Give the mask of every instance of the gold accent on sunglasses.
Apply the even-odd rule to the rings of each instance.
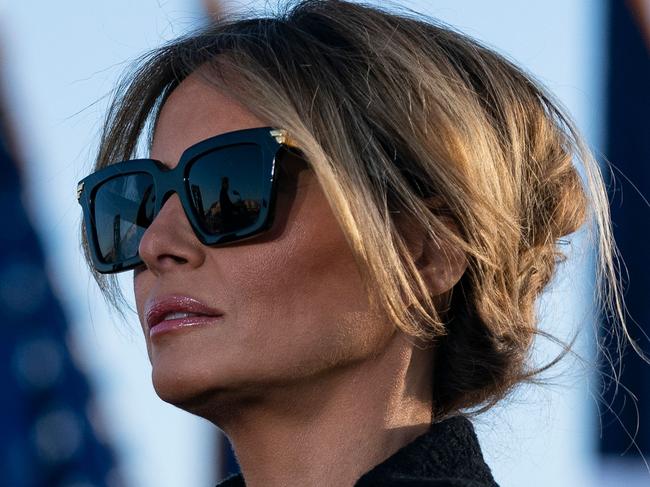
[[[284,129],[274,129],[270,131],[271,136],[273,136],[279,144],[283,144],[292,147],[298,147],[288,135],[287,131]]]
[[[77,189],[77,200],[79,200],[83,191],[84,185],[84,183],[82,182],[78,184]]]

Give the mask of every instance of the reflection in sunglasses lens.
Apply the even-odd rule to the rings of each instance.
[[[144,232],[152,222],[155,200],[155,194],[152,175],[144,173],[135,173],[126,175],[121,175],[107,181],[98,188],[95,195],[93,213],[100,256],[104,263],[111,264],[135,257],[137,254],[140,240]]]
[[[261,209],[266,203],[263,199],[264,177],[262,170],[262,155],[259,147],[254,144],[238,144],[213,151],[203,155],[192,164],[188,175],[190,195],[196,213],[205,232],[213,235],[224,234],[245,229],[255,224],[258,220]]]

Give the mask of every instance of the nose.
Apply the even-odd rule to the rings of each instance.
[[[174,270],[196,268],[203,264],[205,257],[205,247],[197,238],[184,212],[178,194],[172,194],[166,201],[158,214],[144,233],[139,244],[139,254],[147,268],[157,275]]]

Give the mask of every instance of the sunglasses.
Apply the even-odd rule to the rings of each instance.
[[[260,234],[271,227],[277,190],[277,170],[276,163],[285,151],[302,154],[289,140],[285,130],[268,127],[260,127],[224,133],[196,143],[184,151],[177,166],[171,170],[156,159],[137,159],[118,162],[89,175],[77,184],[77,198],[83,210],[85,232],[92,261],[96,270],[101,273],[113,273],[128,270],[143,264],[138,252],[140,241],[167,199],[174,193],[178,195],[184,211],[193,230],[202,244],[213,246],[238,241]]]

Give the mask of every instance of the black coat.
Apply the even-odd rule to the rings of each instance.
[[[463,416],[457,416],[432,424],[429,430],[406,445],[384,461],[361,476],[353,486],[357,487],[499,487],[492,476],[490,469],[485,462],[472,423]],[[231,476],[219,483],[217,487],[246,487],[241,473]]]

